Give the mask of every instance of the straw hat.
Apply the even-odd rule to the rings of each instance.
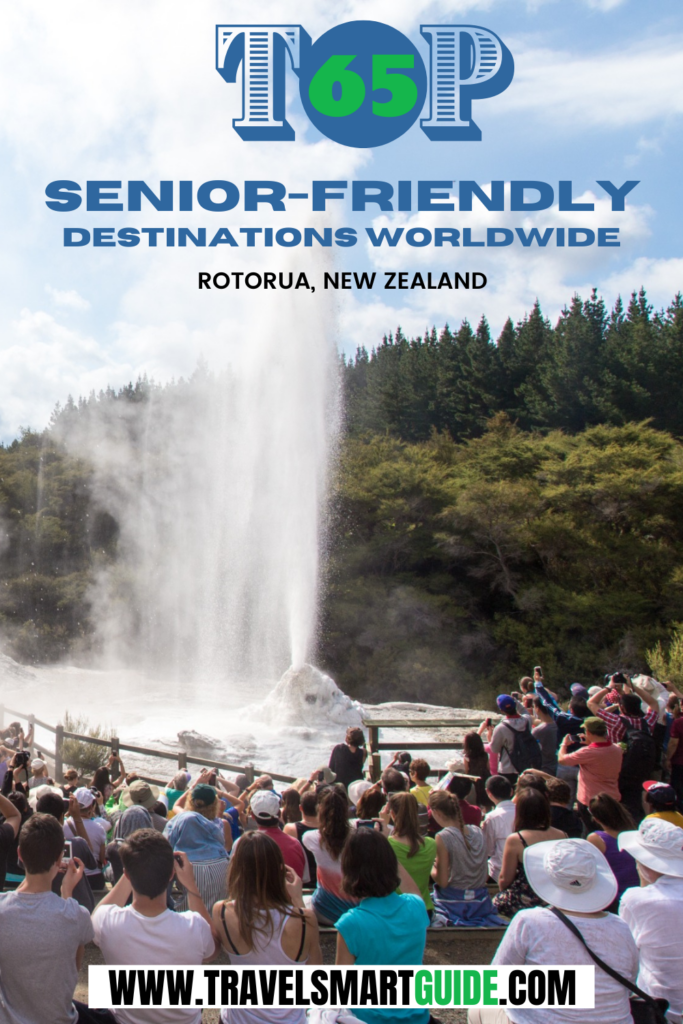
[[[655,818],[647,818],[642,821],[638,830],[619,833],[617,847],[630,853],[636,861],[655,871],[668,876],[683,878],[683,829],[663,819]]]
[[[616,879],[603,853],[584,839],[563,839],[540,842],[524,849],[524,869],[531,888],[546,902],[562,910],[589,913],[599,911],[610,905],[616,897],[618,888]]]

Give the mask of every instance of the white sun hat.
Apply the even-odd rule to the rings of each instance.
[[[664,875],[683,878],[683,829],[663,819],[655,818],[646,818],[641,823],[640,828],[636,831],[621,832],[618,837],[618,849],[627,851],[638,861],[647,867]]]
[[[348,788],[348,795],[350,800],[353,805],[357,805],[361,797],[367,790],[371,789],[373,784],[365,780],[358,780],[358,781],[351,783]]]
[[[584,839],[562,839],[540,842],[524,849],[524,867],[530,886],[547,903],[562,910],[589,913],[602,910],[611,904],[617,895],[618,885],[615,877],[603,853]]]

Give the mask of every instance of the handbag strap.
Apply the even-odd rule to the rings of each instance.
[[[657,1014],[661,1014],[659,1007],[653,997],[644,992],[634,983],[628,980],[602,960],[588,945],[579,929],[562,911],[555,907],[548,907],[551,911],[580,941],[596,965],[620,984],[648,1003],[653,1005]],[[660,1019],[665,1019],[662,1015]]]

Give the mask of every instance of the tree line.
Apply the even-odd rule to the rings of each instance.
[[[494,343],[485,320],[407,340],[399,330],[371,352],[360,348],[354,359],[340,361],[346,417],[331,505],[328,559],[316,659],[350,695],[367,700],[397,699],[472,704],[480,702],[540,661],[554,683],[591,682],[615,667],[646,669],[650,650],[667,641],[683,618],[683,421],[683,302],[678,294],[667,310],[654,313],[643,290],[608,313],[595,291],[585,303],[576,296],[552,328],[537,304],[516,326],[509,320]],[[46,431],[29,431],[0,449],[0,626],[8,652],[26,663],[88,656],[94,653],[88,594],[100,568],[118,560],[118,525],[104,498],[93,489],[93,467],[73,453],[68,441],[99,408],[125,407],[127,428],[135,439],[140,411],[162,390],[164,410],[185,399],[193,382],[174,382],[163,387],[143,379],[118,391],[110,390],[58,406]]]

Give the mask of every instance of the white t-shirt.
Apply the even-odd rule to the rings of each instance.
[[[100,948],[107,965],[185,965],[200,964],[214,953],[214,942],[210,926],[199,913],[189,911],[178,913],[168,910],[155,917],[144,916],[130,906],[99,905],[93,913],[94,941]],[[201,1024],[201,1010],[186,1008],[163,1009],[157,1007],[149,1010],[114,1008],[112,1012],[120,1024]]]
[[[488,870],[491,877],[497,882],[501,870],[503,853],[506,839],[512,832],[516,813],[516,809],[512,800],[503,800],[493,810],[486,814],[481,826],[484,834],[488,864]]]
[[[513,918],[492,961],[493,965],[595,965],[586,949],[572,933],[548,908],[533,908],[518,912]],[[529,1008],[506,1007],[506,1012],[513,1024],[595,1024],[632,1024],[628,990],[596,966],[595,977],[595,1009]],[[628,928],[616,915],[608,914],[599,918],[588,918],[566,914],[582,934],[588,945],[604,961],[628,980],[634,981],[638,970],[638,951]]]
[[[619,908],[619,915],[629,926],[640,955],[640,969],[638,977],[638,985],[651,996],[667,998],[670,1004],[669,1018],[678,1024],[683,1014],[683,878],[663,876],[653,884],[643,887],[634,887],[624,891]]]
[[[97,819],[93,819],[83,818],[82,821],[87,835],[89,839],[91,848],[96,861],[98,860],[101,846],[106,846],[107,840],[107,833],[104,825]],[[78,834],[72,821],[69,817],[64,824],[64,833],[66,838],[70,839]],[[85,869],[85,874],[93,876],[100,874],[101,868],[98,867],[94,869]]]

